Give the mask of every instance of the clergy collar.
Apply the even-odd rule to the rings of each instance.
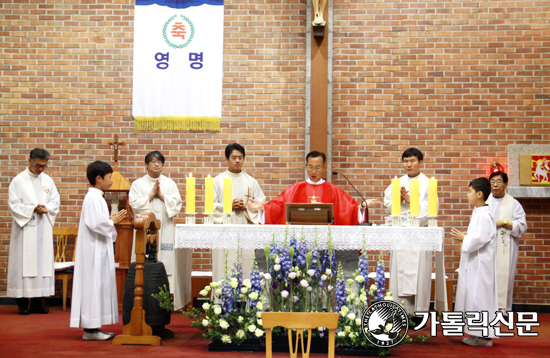
[[[158,180],[159,180],[160,176],[160,174],[158,178],[155,178],[151,177],[147,172],[146,176],[150,181],[155,182]]]
[[[239,177],[243,172],[242,169],[239,173],[235,173],[231,172],[228,168],[227,170],[227,174],[228,172],[229,176],[235,177]]]
[[[33,178],[38,178],[36,177],[40,176],[34,173],[28,168],[27,167],[27,171],[29,175]]]
[[[308,179],[307,177],[306,182],[312,185],[320,185],[324,183],[325,181],[325,180],[321,178],[319,181],[315,182],[311,181],[309,177]]]
[[[422,173],[420,171],[416,176],[412,177],[407,174],[406,176],[410,179],[415,179],[419,177]]]

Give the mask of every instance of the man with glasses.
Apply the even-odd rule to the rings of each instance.
[[[146,155],[145,162],[147,174],[143,177],[134,181],[131,186],[129,195],[130,205],[136,217],[148,212],[153,213],[161,223],[161,228],[159,233],[158,258],[164,265],[169,279],[170,291],[174,296],[174,309],[182,309],[191,299],[192,249],[185,249],[175,250],[174,244],[175,236],[175,230],[174,217],[181,211],[182,199],[176,183],[171,179],[161,174],[165,163],[165,158],[160,151],[152,151]],[[135,247],[132,251],[133,260],[135,260]]]
[[[60,197],[53,180],[43,172],[48,166],[50,155],[45,149],[35,148],[30,152],[29,163],[29,168],[17,175],[10,184],[8,206],[13,219],[10,246],[8,268],[7,297],[15,297],[21,315],[32,313],[46,314],[50,311],[42,305],[42,297],[55,295],[55,285],[53,239],[53,228],[60,204]]]
[[[527,230],[526,215],[522,206],[517,200],[505,192],[508,185],[508,175],[503,172],[497,171],[490,174],[491,193],[487,201],[496,223],[497,231],[497,274],[498,306],[500,310],[507,312],[512,310],[513,289],[519,249],[519,240]]]
[[[260,223],[264,224],[286,224],[286,216],[285,203],[333,203],[334,225],[357,225],[365,220],[364,208],[365,203],[358,204],[351,196],[335,185],[327,182],[323,179],[326,169],[326,156],[323,152],[313,151],[306,156],[306,166],[308,177],[305,181],[295,183],[266,205],[254,200],[246,204],[250,208],[260,210]],[[368,199],[366,203],[370,206],[380,202],[376,199]]]

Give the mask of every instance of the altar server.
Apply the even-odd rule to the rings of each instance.
[[[430,303],[432,262],[432,251],[391,250],[390,255],[390,290],[393,294],[393,299],[399,303],[404,303],[405,310],[410,314],[416,311],[428,311]],[[419,180],[419,213],[421,226],[427,226],[428,220],[428,177],[420,172],[423,162],[423,155],[421,151],[415,148],[410,148],[404,151],[401,158],[406,174],[399,178],[401,187],[401,215],[410,215],[410,180]],[[384,204],[389,215],[392,211],[392,186],[390,185],[385,191]]]
[[[227,170],[215,177],[214,182],[214,222],[218,224],[222,223],[224,215],[223,213],[224,195],[224,179],[228,178],[232,179],[232,207],[231,224],[258,224],[258,210],[247,208],[245,204],[248,201],[254,199],[261,203],[265,203],[265,196],[260,186],[256,180],[242,170],[245,160],[246,155],[244,147],[237,143],[229,144],[225,149],[225,153]],[[224,274],[225,254],[226,250],[222,249],[213,249],[213,280],[218,281],[222,279]],[[243,274],[245,278],[249,278],[254,250],[242,250],[243,270]],[[236,250],[229,250],[228,261],[231,268],[236,255]]]
[[[174,297],[174,309],[180,309],[187,305],[191,300],[192,249],[175,249],[175,228],[174,219],[181,210],[182,204],[182,199],[176,183],[171,179],[161,174],[165,163],[165,158],[160,151],[152,151],[145,156],[145,163],[147,174],[132,183],[129,195],[130,205],[136,216],[149,212],[154,214],[161,223],[161,227],[159,231],[158,258],[164,264],[168,277],[171,292]],[[135,245],[132,250],[133,262],[135,259]]]
[[[507,312],[512,310],[512,306],[514,283],[519,250],[519,240],[525,233],[527,229],[526,216],[525,212],[521,204],[511,196],[505,192],[508,185],[508,177],[506,173],[498,171],[491,173],[490,177],[491,189],[491,194],[488,199],[487,203],[495,219],[497,231],[497,280],[499,309]]]
[[[496,270],[496,260],[497,240],[496,225],[490,210],[485,203],[491,191],[489,180],[485,178],[478,178],[470,182],[467,196],[469,202],[474,208],[466,234],[453,227],[450,235],[453,239],[462,242],[460,263],[455,305],[455,311],[462,311],[465,319],[467,314],[476,321],[481,320],[473,317],[472,313],[480,314],[484,312],[488,314],[488,322],[493,322],[498,308]],[[491,327],[486,334],[478,327],[470,329],[467,322],[464,331],[472,336],[461,339],[463,343],[472,346],[493,346],[492,338],[496,337]]]
[[[50,155],[45,149],[35,148],[30,152],[28,169],[17,175],[9,185],[9,194],[8,207],[12,217],[12,227],[9,254],[7,286],[7,297],[15,297],[21,315],[27,315],[31,313],[48,313],[48,309],[42,306],[42,296],[53,296],[55,292],[54,258],[52,229],[60,207],[60,197],[53,180],[43,172],[48,166]],[[29,310],[29,298],[31,299]]]
[[[114,334],[98,330],[103,325],[115,324],[119,321],[114,253],[114,245],[117,235],[115,225],[126,217],[127,211],[123,210],[109,217],[108,207],[103,193],[111,187],[113,169],[108,163],[97,161],[87,166],[87,177],[91,185],[84,199],[79,225],[78,237],[76,252],[71,306],[70,327],[76,328],[80,327],[84,328],[83,340],[106,340],[112,338]]]

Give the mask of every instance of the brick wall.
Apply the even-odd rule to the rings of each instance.
[[[120,152],[121,172],[131,181],[143,175],[143,155],[152,150],[161,150],[167,158],[165,172],[177,182],[184,196],[184,175],[192,171],[198,178],[224,171],[223,150],[226,144],[236,141],[247,146],[247,171],[258,179],[269,199],[293,182],[303,179],[306,49],[306,1],[227,0],[225,8],[223,116],[221,133],[134,133],[131,112],[132,81],[133,1],[102,2],[4,1],[0,6],[0,35],[4,38],[0,66],[1,157],[5,167],[0,176],[0,295],[4,295],[11,220],[7,208],[9,180],[25,168],[29,150],[37,145],[49,149],[53,157],[48,172],[54,177],[63,198],[59,223],[63,225],[78,223],[80,206],[87,187],[84,171],[91,160],[113,161],[107,143],[116,133],[129,144]],[[441,224],[448,230],[454,226],[466,228],[471,210],[464,195],[468,180],[487,173],[489,163],[496,158],[507,167],[507,144],[546,143],[550,134],[548,121],[550,49],[547,2],[369,1],[334,0],[333,168],[342,170],[367,196],[380,198],[391,177],[401,173],[400,153],[409,146],[417,146],[426,153],[425,173],[439,178]],[[521,199],[528,214],[529,231],[522,240],[515,302],[550,304],[547,286],[549,258],[547,227],[550,205],[544,199]],[[459,257],[458,246],[446,239],[447,272],[454,280]],[[195,269],[210,270],[209,251],[195,251]],[[385,212],[379,207],[372,210],[372,220],[380,222]],[[351,191],[342,179],[333,182]]]

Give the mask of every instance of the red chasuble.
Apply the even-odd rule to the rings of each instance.
[[[314,202],[325,203],[333,203],[334,225],[358,225],[358,210],[359,204],[351,196],[335,185],[325,182],[319,185],[311,185],[306,181],[302,181],[292,185],[278,196],[266,204],[264,204],[265,216],[265,224],[286,224],[286,216],[285,203],[310,203]]]

